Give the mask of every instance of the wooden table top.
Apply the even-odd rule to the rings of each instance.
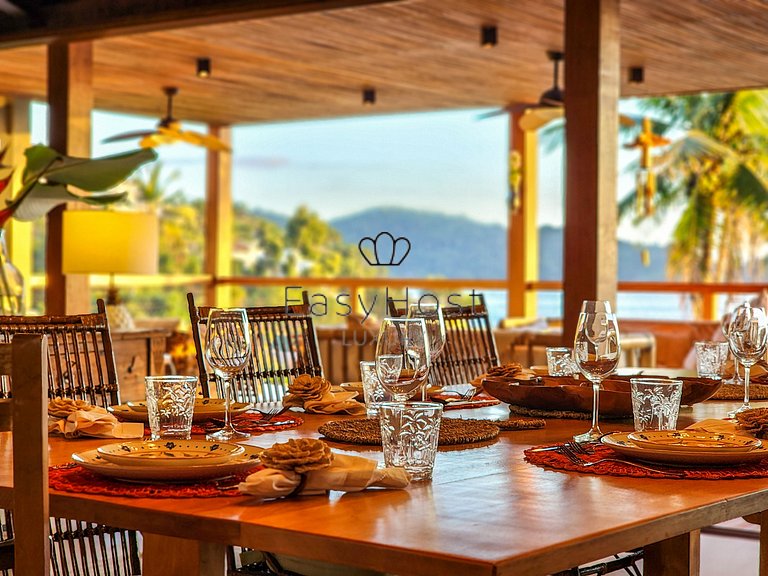
[[[439,450],[433,482],[412,485],[406,490],[372,490],[351,494],[333,493],[328,497],[307,497],[258,503],[251,498],[167,499],[124,498],[52,492],[51,514],[98,522],[160,534],[220,543],[238,544],[276,552],[404,574],[520,575],[548,573],[768,508],[768,479],[711,481],[622,478],[547,470],[524,462],[522,451],[531,445],[561,441],[589,427],[587,421],[549,420],[544,430],[502,432],[498,440],[482,444]],[[332,417],[307,415],[302,428],[253,437],[248,443],[264,446],[293,437],[317,437],[317,427]],[[109,442],[104,440],[67,440],[51,438],[51,464],[67,462],[71,452],[87,450]],[[736,403],[709,402],[681,410],[680,427],[707,417],[723,417]],[[502,406],[446,413],[453,417],[505,417],[506,409]],[[374,448],[330,443],[336,451],[381,459],[381,452]],[[11,482],[8,465],[0,466],[0,507],[10,507],[8,488]],[[0,434],[0,462],[10,462],[10,433]],[[604,423],[603,430],[628,430],[627,424]]]

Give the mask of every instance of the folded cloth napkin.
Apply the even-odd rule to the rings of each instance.
[[[360,491],[370,487],[403,489],[410,484],[410,477],[403,468],[379,468],[376,461],[360,457],[332,453],[325,443],[316,439],[299,439],[283,444],[278,444],[262,453],[262,463],[267,467],[248,476],[238,487],[240,492],[264,499],[282,497],[292,495],[312,495],[324,493],[328,490],[338,490],[348,492]],[[270,458],[269,453],[273,450],[284,452],[280,458]]]
[[[705,432],[715,434],[734,434],[747,436],[751,435],[747,430],[739,429],[735,423],[729,420],[713,419],[706,419],[695,423],[687,427],[686,430]]]
[[[353,399],[357,396],[357,392],[333,392],[329,381],[321,377],[313,377],[306,373],[295,378],[289,387],[288,393],[283,399],[283,405],[290,407],[301,407],[308,413],[329,414],[335,414],[344,413],[354,415],[362,415],[366,413],[366,407]]]
[[[78,409],[70,411],[65,417],[60,416],[66,411],[60,404],[52,407],[49,404],[49,415],[48,428],[49,434],[63,434],[65,438],[75,438],[83,436],[106,438],[143,438],[144,428],[143,423],[121,423],[111,414],[102,408],[84,404],[79,400]]]

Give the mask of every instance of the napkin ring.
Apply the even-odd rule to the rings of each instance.
[[[299,473],[300,478],[299,483],[285,498],[290,498],[298,496],[302,490],[306,487],[307,479],[307,473]]]

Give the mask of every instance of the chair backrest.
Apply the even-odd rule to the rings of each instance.
[[[47,361],[47,343],[44,335],[19,335],[9,344],[0,342],[0,374],[13,380],[15,387],[13,399],[8,401],[11,405],[11,419],[15,429],[12,440],[13,448],[14,508],[17,512],[13,526],[14,544],[14,574],[47,575],[50,570],[49,514],[48,496]]]
[[[281,400],[293,378],[304,373],[322,377],[323,371],[316,334],[307,294],[303,292],[303,304],[245,308],[250,324],[252,340],[252,353],[250,363],[242,373],[231,381],[234,400],[244,402],[271,402]],[[201,385],[204,396],[210,395],[210,384],[215,383],[218,396],[223,397],[222,381],[206,366],[203,344],[210,306],[196,306],[193,295],[189,292],[188,297],[190,319],[197,357]]]
[[[109,326],[103,300],[97,300],[98,313],[92,314],[53,316],[0,316],[0,342],[10,342],[14,334],[43,334],[48,336],[49,352],[48,393],[51,398],[60,397],[84,400],[91,404],[103,407],[120,403],[117,374]],[[10,385],[5,377],[0,382],[0,398],[9,397]]]
[[[452,305],[442,308],[446,334],[446,343],[441,354],[432,364],[429,375],[429,384],[441,386],[467,383],[486,372],[492,367],[499,365],[499,358],[483,294],[474,294],[479,301],[467,306]],[[388,303],[389,314],[394,317],[406,315],[406,310],[396,308],[394,301],[390,299]]]

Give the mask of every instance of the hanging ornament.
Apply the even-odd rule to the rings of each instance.
[[[508,176],[509,192],[508,202],[510,211],[514,214],[518,213],[520,209],[522,201],[521,195],[522,171],[522,158],[519,152],[511,150],[509,158]]]
[[[656,175],[653,167],[651,150],[655,147],[662,146],[669,144],[670,140],[654,133],[652,129],[651,119],[644,117],[642,123],[642,130],[631,144],[626,145],[626,148],[640,148],[641,154],[639,168],[636,175],[636,186],[637,208],[641,217],[648,217],[654,214],[654,198],[656,191]]]

